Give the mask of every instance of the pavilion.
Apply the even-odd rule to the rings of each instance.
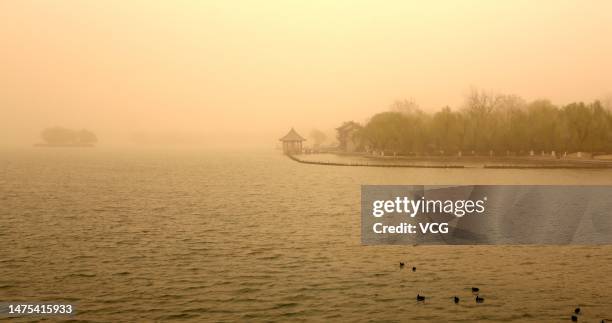
[[[292,128],[284,137],[279,139],[283,144],[283,152],[286,154],[302,154],[302,142],[307,140],[301,136]]]

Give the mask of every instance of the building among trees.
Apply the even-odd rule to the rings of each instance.
[[[336,128],[337,133],[337,137],[339,144],[339,149],[346,152],[353,152],[363,149],[362,144],[359,135],[363,128],[360,124],[353,121],[349,121],[343,123],[340,127]]]

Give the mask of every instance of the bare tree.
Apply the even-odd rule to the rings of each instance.
[[[318,148],[327,138],[327,136],[321,131],[317,129],[313,129],[310,134],[309,137],[313,140],[313,144],[314,148]]]

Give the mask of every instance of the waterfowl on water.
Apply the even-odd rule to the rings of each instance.
[[[581,310],[578,306],[576,309],[575,307],[574,313],[576,314],[580,314]]]
[[[578,321],[578,317],[576,315],[572,315],[571,317],[571,321],[573,322],[577,322]]]
[[[475,301],[478,303],[482,303],[484,302],[484,298],[477,296],[476,295]]]
[[[400,268],[403,268],[405,264],[402,262],[399,263]]]
[[[473,293],[479,292],[479,288],[475,287],[472,287],[471,289]]]
[[[425,300],[425,296],[421,296],[420,294],[417,294],[417,298],[416,296],[417,301],[423,301]]]
[[[412,267],[412,271],[415,272],[416,271],[416,267]]]
[[[460,299],[456,296],[454,296],[454,302],[455,304],[459,303]]]

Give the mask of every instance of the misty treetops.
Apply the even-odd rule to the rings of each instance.
[[[373,115],[365,125],[349,122],[357,126],[350,139],[357,142],[360,150],[375,150],[402,155],[421,154],[438,154],[451,155],[461,151],[465,153],[474,151],[479,154],[488,154],[492,152],[497,155],[516,154],[526,154],[530,151],[583,152],[603,153],[612,151],[612,113],[598,101],[590,103],[577,102],[562,106],[557,106],[546,100],[539,100],[528,103],[520,97],[512,95],[494,95],[474,90],[466,99],[463,108],[456,110],[446,107],[432,114],[422,112],[412,101],[399,101],[393,104],[391,110]],[[347,134],[340,132],[340,126],[338,136],[339,141],[347,140]]]

